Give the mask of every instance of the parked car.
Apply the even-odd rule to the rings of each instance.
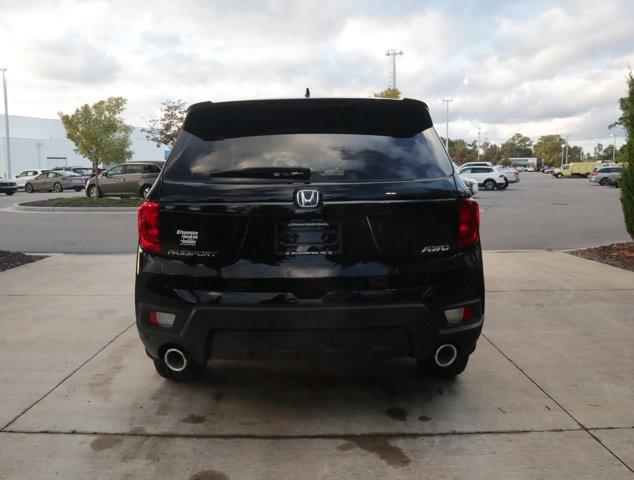
[[[555,167],[545,165],[547,166],[543,166],[540,171],[543,173],[548,174],[552,174],[552,173],[555,169]]]
[[[603,186],[608,185],[611,178],[620,178],[622,171],[622,167],[611,166],[609,167],[600,167],[591,172],[590,178],[590,182],[599,184]]]
[[[26,170],[21,172],[16,176],[15,181],[19,188],[23,189],[26,182],[35,178],[45,170],[35,169],[30,170]]]
[[[99,197],[124,197],[139,196],[145,198],[159,175],[165,162],[163,161],[134,161],[117,165],[105,171],[99,175]],[[95,177],[91,177],[86,184],[86,196],[95,197]]]
[[[508,187],[508,181],[503,172],[496,167],[490,166],[462,166],[458,173],[461,175],[466,175],[473,178],[478,181],[479,186],[488,191],[498,189],[502,190]]]
[[[520,177],[519,172],[516,168],[512,167],[498,166],[498,169],[504,174],[506,179],[508,183],[517,183],[520,181]]]
[[[621,177],[613,177],[608,179],[607,184],[609,186],[620,188]]]
[[[477,161],[475,162],[468,162],[460,166],[461,168],[465,167],[482,166],[490,167],[493,166],[492,162],[482,161],[483,162]]]
[[[0,179],[0,193],[4,193],[9,196],[14,194],[18,189],[18,186],[16,182],[12,180],[2,179]]]
[[[84,184],[92,177],[92,168],[86,167],[57,167],[51,170],[56,171],[67,171],[75,173],[81,176]]]
[[[84,183],[81,176],[73,172],[63,171],[45,171],[33,179],[26,182],[24,188],[26,192],[31,193],[44,190],[47,191],[61,192],[66,189],[73,189],[76,191],[81,191],[84,187]]]
[[[194,104],[189,108],[181,132],[162,172],[138,213],[139,249],[135,286],[136,322],[142,341],[159,374],[175,381],[197,378],[210,358],[325,360],[414,357],[424,373],[452,378],[464,370],[482,328],[484,309],[484,284],[479,236],[479,207],[456,175],[424,103],[413,100],[347,99],[296,99]]]
[[[595,162],[578,162],[567,164],[562,165],[559,169],[555,169],[552,173],[553,176],[560,179],[564,177],[584,177],[589,178],[593,170],[601,165],[600,161]]]
[[[459,177],[465,184],[469,190],[472,196],[476,195],[477,194],[479,190],[478,181],[475,179],[466,175],[459,175]]]

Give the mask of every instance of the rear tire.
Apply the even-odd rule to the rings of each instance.
[[[485,190],[490,191],[495,190],[496,186],[496,182],[495,181],[491,179],[488,179],[483,183]]]
[[[497,185],[497,189],[500,190],[504,190],[509,186],[509,182],[508,181],[501,185]]]
[[[461,374],[465,369],[468,363],[469,355],[466,355],[459,353],[454,362],[450,365],[446,367],[440,367],[434,362],[433,355],[423,360],[417,360],[417,365],[420,372],[431,377],[447,379],[452,379]]]
[[[77,192],[79,192],[83,189],[79,187],[75,187],[74,190]]]
[[[170,369],[165,363],[162,354],[159,359],[152,359],[156,370],[159,375],[169,380],[180,383],[187,382],[192,382],[198,380],[203,374],[205,370],[205,365],[202,365],[194,361],[191,356],[187,355],[187,365],[184,370],[177,372]]]
[[[140,194],[141,198],[146,199],[150,191],[152,186],[150,185],[144,185],[141,189]]]
[[[33,193],[34,191],[34,189],[32,185],[33,184],[27,183],[24,188],[26,193]]]
[[[591,173],[589,172],[590,173],[586,173],[585,176],[586,178],[590,178],[591,177]]]
[[[7,196],[10,196],[14,194],[16,192],[5,192]]]
[[[91,198],[95,198],[96,188],[96,186],[94,185],[90,185],[88,188],[87,192],[87,196]]]
[[[62,185],[58,182],[56,182],[53,187],[53,191],[57,193],[59,193],[63,192],[63,189]]]
[[[563,174],[561,173],[557,173],[556,176],[556,178],[561,179],[563,178]]]

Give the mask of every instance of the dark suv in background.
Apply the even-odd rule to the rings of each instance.
[[[136,282],[136,320],[140,337],[159,374],[175,381],[197,378],[211,358],[306,360],[333,360],[414,357],[423,372],[448,378],[462,373],[482,329],[484,314],[484,285],[479,230],[479,207],[457,174],[434,128],[426,105],[418,100],[340,99],[299,99],[195,104],[189,108],[184,125],[161,174],[138,213],[139,243]]]
[[[165,161],[134,161],[117,165],[103,172],[99,176],[99,197],[126,197],[137,196],[146,197],[164,165]],[[86,196],[94,197],[96,192],[94,175],[86,184]]]

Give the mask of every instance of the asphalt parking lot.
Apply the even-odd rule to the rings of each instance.
[[[389,361],[366,364],[211,362],[201,383],[175,384],[158,377],[144,351],[134,326],[133,303],[134,255],[57,255],[0,274],[0,329],[0,478],[164,478],[197,480],[329,478],[496,479],[632,479],[634,462],[634,357],[633,346],[634,273],[557,252],[485,252],[487,315],[484,331],[466,372],[453,382],[432,380],[418,375],[413,361]]]
[[[480,191],[476,197],[481,206],[483,248],[489,250],[544,249],[569,249],[628,241],[629,237],[625,230],[618,189],[591,184],[585,179],[570,179],[558,180],[540,173],[522,173],[520,182],[503,191]],[[133,213],[13,213],[2,209],[21,202],[48,198],[57,194],[47,193],[28,194],[19,192],[11,197],[0,195],[0,250],[26,251],[32,253],[132,253],[136,251],[136,218]],[[60,195],[77,196],[85,193],[64,192]]]

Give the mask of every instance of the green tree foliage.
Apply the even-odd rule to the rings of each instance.
[[[453,162],[459,165],[468,162],[477,160],[477,155],[476,142],[467,143],[464,139],[449,139],[449,155]],[[441,137],[443,144],[445,140]]]
[[[627,88],[628,92],[626,97],[620,99],[619,103],[622,113],[619,119],[616,123],[624,128],[626,135],[626,141],[624,146],[625,152],[622,156],[624,159],[624,166],[621,179],[621,202],[627,231],[634,241],[634,77],[630,69],[627,76]]]
[[[165,146],[172,147],[177,137],[181,130],[186,114],[186,102],[179,100],[168,100],[161,104],[161,108],[160,117],[152,119],[148,122],[148,127],[141,130],[146,134],[146,138],[151,141],[156,143],[157,147]]]
[[[584,161],[583,151],[582,147],[576,146],[571,146],[569,147],[568,156],[568,161],[569,163],[574,162],[579,162]]]
[[[533,143],[531,139],[519,133],[515,133],[512,137],[502,144],[502,153],[504,158],[521,157],[533,157]]]
[[[481,153],[480,160],[490,162],[494,164],[500,164],[504,158],[501,147],[495,144],[491,144],[486,141],[481,147]]]
[[[384,90],[383,91],[374,93],[373,96],[376,98],[381,98],[400,99],[401,97],[401,93],[399,89],[395,88],[389,87]]]
[[[120,163],[132,157],[130,134],[133,127],[127,126],[121,117],[127,101],[121,97],[110,97],[92,105],[84,104],[71,114],[65,114],[59,111],[59,116],[65,128],[67,137],[75,144],[75,152],[89,159],[93,164],[93,168],[110,163]]]
[[[566,143],[565,139],[557,134],[555,135],[547,135],[540,137],[534,147],[534,156],[538,158],[545,165],[553,166],[561,164],[561,152],[562,150],[561,145]]]

